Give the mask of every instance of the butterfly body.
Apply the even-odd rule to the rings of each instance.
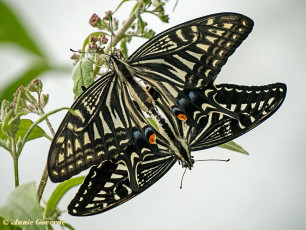
[[[186,140],[173,129],[172,124],[159,113],[157,108],[155,100],[148,91],[145,87],[136,81],[136,72],[126,61],[122,60],[115,56],[111,56],[110,59],[112,63],[113,69],[118,78],[122,81],[122,83],[126,84],[130,94],[138,106],[143,112],[148,114],[157,126],[156,132],[157,132],[166,139],[168,148],[171,153],[177,157],[182,163],[184,165],[190,169],[193,164],[191,160],[190,150],[186,142]],[[155,142],[150,143],[155,145]]]

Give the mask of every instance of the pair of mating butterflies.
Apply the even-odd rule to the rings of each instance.
[[[225,143],[247,132],[265,120],[277,110],[283,101],[286,93],[286,84],[278,83],[262,86],[243,86],[228,84],[214,85],[215,78],[229,57],[249,34],[253,26],[253,21],[247,17],[237,13],[220,13],[196,19],[174,27],[152,38],[131,55],[127,60],[123,60],[114,54],[110,55],[110,60],[112,71],[103,76],[84,91],[71,107],[77,115],[67,113],[53,140],[48,157],[48,167],[50,179],[54,182],[61,182],[90,167],[90,171],[68,208],[69,214],[79,216],[97,214],[118,206],[142,192],[156,182],[178,161],[185,167],[191,169],[194,161],[191,155],[192,151],[205,149]]]

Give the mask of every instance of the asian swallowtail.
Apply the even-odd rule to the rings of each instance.
[[[280,83],[257,87],[251,87],[225,84],[215,85],[214,80],[229,57],[249,34],[253,26],[253,21],[247,17],[237,13],[220,13],[196,19],[174,27],[152,38],[126,60],[122,60],[114,54],[110,55],[112,71],[102,77],[85,90],[72,106],[78,116],[67,113],[52,142],[48,158],[48,167],[50,178],[53,182],[63,181],[92,166],[92,168],[78,192],[68,207],[68,212],[73,215],[90,215],[103,212],[117,206],[139,194],[154,183],[166,173],[177,160],[185,167],[191,168],[194,162],[191,155],[191,151],[209,148],[226,142],[243,134],[256,126],[275,112],[285,98],[286,86]],[[153,120],[156,126],[148,121],[148,117]],[[139,83],[139,78],[144,84]]]

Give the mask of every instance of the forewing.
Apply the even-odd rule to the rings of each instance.
[[[115,74],[111,73],[104,76],[93,84],[77,99],[72,108],[79,116],[75,116],[68,112],[58,130],[51,145],[48,158],[48,168],[50,179],[54,182],[58,182],[63,181],[93,165],[98,164],[102,161],[112,159],[114,155],[120,153],[130,145],[130,141],[136,131],[143,133],[144,129],[147,125],[147,121],[142,114],[135,107],[134,103],[131,99],[124,84],[119,81]]]
[[[103,162],[98,166],[93,166],[85,179],[78,192],[68,207],[69,214],[76,216],[92,215],[104,212],[121,204],[136,196],[151,186],[165,174],[173,165],[176,161],[173,156],[153,156],[147,158],[139,164],[138,169],[139,190],[135,193],[130,186],[127,169],[123,164],[117,164],[110,161]]]
[[[181,24],[166,31],[152,38],[129,57],[128,61],[135,69],[143,80],[152,85],[152,82],[158,82],[161,88],[170,89],[174,87],[185,88],[195,88],[203,87],[213,81],[229,57],[249,34],[253,27],[253,21],[249,18],[240,14],[232,13],[221,13],[203,17]]]
[[[218,91],[215,98],[218,103],[225,108],[239,115],[239,120],[226,116],[221,113],[212,113],[207,116],[204,116],[199,119],[197,125],[190,128],[188,136],[188,144],[189,142],[192,150],[199,150],[208,148],[225,143],[247,132],[260,124],[275,112],[280,106],[285,98],[286,90],[286,85],[281,83],[277,83],[264,86],[242,86],[227,84],[216,85]]]

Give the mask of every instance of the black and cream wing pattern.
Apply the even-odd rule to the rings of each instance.
[[[222,144],[239,136],[247,132],[261,123],[275,112],[283,102],[286,92],[286,86],[281,83],[277,83],[264,86],[243,86],[228,84],[217,85],[215,93],[216,102],[222,106],[237,114],[240,118],[239,120],[226,116],[222,113],[216,112],[199,117],[195,126],[189,126],[184,122],[180,122],[179,127],[192,151],[205,149]],[[126,167],[122,164],[116,164],[109,161],[92,167],[75,197],[68,207],[68,212],[72,215],[80,216],[91,215],[101,213],[113,208],[123,203],[136,196],[156,182],[176,163],[177,159],[168,151],[169,147],[163,143],[158,143],[160,155],[148,157],[138,167],[139,191],[133,191],[130,184]],[[206,104],[206,99],[205,90],[195,90],[191,95],[197,94],[197,97],[190,97],[190,102],[185,104],[186,108],[200,107]]]
[[[135,69],[135,77],[141,78],[147,83],[153,86],[164,97],[168,107],[172,107],[177,103],[175,99],[179,91],[185,88],[203,87],[215,78],[228,58],[248,35],[252,31],[253,21],[243,15],[230,13],[222,13],[193,20],[170,29],[151,39],[136,51],[126,62]],[[63,181],[100,162],[111,159],[114,155],[119,153],[127,147],[135,130],[140,130],[145,126],[146,120],[141,116],[132,116],[134,108],[129,107],[125,100],[129,100],[129,90],[118,76],[118,71],[114,71],[102,77],[87,89],[75,102],[72,107],[79,116],[75,116],[70,113],[66,115],[55,136],[51,146],[48,161],[49,174],[52,181],[57,182]]]
[[[253,27],[253,21],[244,15],[233,13],[220,13],[199,18],[176,26],[150,39],[125,61],[113,54],[109,55],[112,71],[103,76],[84,91],[71,107],[77,115],[67,113],[56,134],[50,148],[48,159],[48,168],[50,179],[54,182],[63,181],[90,167],[90,171],[75,197],[67,208],[70,215],[91,215],[103,212],[119,205],[139,194],[157,181],[178,161],[185,167],[191,169],[194,162],[190,152],[216,146],[231,140],[247,132],[262,122],[277,110],[283,101],[286,93],[286,84],[279,83],[263,86],[242,86],[227,84],[214,85],[216,77],[229,57],[250,33]]]

